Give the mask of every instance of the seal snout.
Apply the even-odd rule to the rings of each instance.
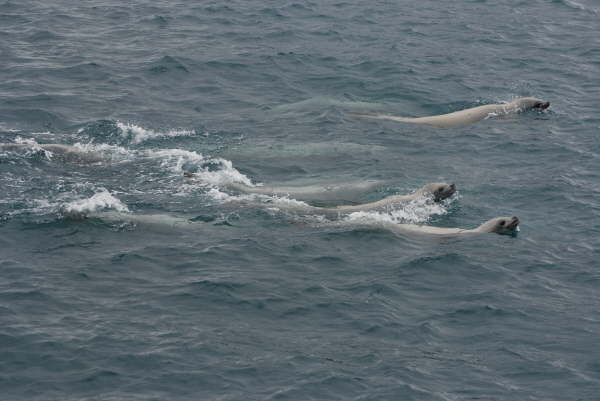
[[[444,183],[444,184],[439,186],[432,192],[434,197],[435,201],[440,201],[448,198],[454,194],[456,190],[456,188],[455,184],[448,184]]]
[[[535,108],[542,110],[543,110],[547,109],[550,105],[550,102],[540,102],[535,105]]]
[[[449,184],[446,190],[446,197],[449,197],[453,195],[456,191],[456,186],[454,183],[450,183],[452,184]]]
[[[513,216],[511,222],[506,226],[511,229],[515,229],[519,224],[520,222],[518,217],[517,216]]]

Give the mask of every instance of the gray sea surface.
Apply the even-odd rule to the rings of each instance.
[[[0,0],[0,142],[30,144],[26,150],[0,149],[0,400],[400,400],[595,401],[600,395],[600,4],[597,0],[305,1],[72,1]],[[313,204],[324,206],[375,201],[389,195],[410,193],[428,182],[455,182],[459,192],[444,202],[417,201],[380,213],[361,213],[332,219],[307,213],[294,197],[242,194],[226,189],[232,184],[327,188],[340,183],[357,190]],[[507,102],[525,95],[550,101],[550,109],[487,119],[472,125],[446,129],[389,121],[358,118],[353,114],[387,114],[412,117],[441,114],[486,104]],[[472,228],[491,218],[517,215],[521,220],[519,234],[445,237],[407,235],[384,229],[389,223]],[[70,144],[92,158],[72,158],[43,149],[46,143]],[[383,184],[364,191],[365,181]]]

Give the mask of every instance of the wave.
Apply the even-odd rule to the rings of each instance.
[[[72,201],[62,205],[60,208],[61,213],[66,217],[75,218],[85,217],[87,214],[104,210],[115,210],[122,213],[129,212],[129,210],[126,205],[104,188],[100,188],[102,189],[89,198]]]
[[[117,120],[116,125],[121,131],[125,138],[129,139],[132,144],[139,144],[148,140],[159,138],[171,137],[192,136],[196,135],[196,130],[178,129],[172,129],[165,131],[155,131],[151,129],[147,129],[131,123],[124,123]]]
[[[108,120],[97,120],[85,124],[79,128],[76,132],[77,137],[82,141],[89,141],[103,143],[111,143],[121,145],[133,144],[136,145],[149,141],[159,139],[168,138],[187,137],[196,135],[198,133],[193,129],[175,129],[157,130],[146,128],[136,124],[127,122]]]
[[[29,138],[23,138],[18,135],[15,139],[16,144],[21,144],[28,145],[25,151],[25,155],[28,156],[37,155],[41,155],[48,160],[51,160],[53,156],[53,152],[52,152],[41,147],[39,143],[33,139]]]
[[[0,204],[6,204],[10,208],[1,213],[4,220],[16,217],[27,218],[33,218],[35,222],[52,221],[57,218],[62,219],[82,219],[92,213],[103,211],[111,210],[123,213],[129,213],[129,208],[119,199],[105,188],[101,187],[95,187],[89,183],[79,183],[72,186],[67,192],[63,192],[52,194],[47,194],[41,198],[28,198],[19,197],[0,201]],[[81,191],[89,192],[91,190],[95,193],[87,197],[78,193]]]
[[[361,224],[368,223],[372,224],[383,223],[408,223],[415,224],[428,222],[432,216],[438,215],[444,215],[448,213],[448,208],[449,202],[445,201],[439,202],[434,202],[426,198],[422,198],[413,200],[406,204],[403,208],[384,213],[380,212],[356,212],[349,214],[344,220],[351,225],[356,223]]]
[[[228,159],[206,157],[197,152],[180,149],[154,149],[143,152],[149,157],[162,159],[161,166],[180,176],[185,172],[193,171],[194,176],[193,179],[188,181],[189,185],[213,188],[223,187],[235,183],[240,183],[251,186],[254,185],[250,179],[233,167],[233,163]]]

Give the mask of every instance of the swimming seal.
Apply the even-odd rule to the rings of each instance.
[[[345,183],[329,185],[293,186],[250,186],[243,184],[235,183],[227,184],[226,189],[248,194],[258,194],[282,197],[289,197],[297,200],[308,201],[351,201],[361,194],[371,191],[385,184],[385,181],[370,180],[356,183]]]
[[[378,201],[359,205],[339,206],[335,208],[336,211],[346,213],[351,213],[360,211],[364,212],[377,211],[384,211],[395,208],[394,207],[419,198],[430,197],[437,202],[445,199],[453,195],[456,190],[455,184],[450,184],[442,182],[427,184],[418,190],[411,194],[405,195],[395,195],[387,197]]]
[[[307,201],[341,202],[353,200],[360,195],[373,190],[384,185],[389,184],[389,181],[377,180],[365,180],[367,181],[340,183],[325,185],[315,185],[301,186],[297,185],[289,186],[257,185],[248,185],[240,183],[229,183],[223,185],[225,189],[245,194],[255,194],[280,197],[288,197],[296,200]],[[187,172],[183,172],[184,177],[191,178],[197,177],[195,173]]]
[[[440,201],[449,197],[456,192],[456,185],[443,183],[432,183],[428,184],[411,194],[407,195],[396,195],[387,197],[378,201],[364,204],[339,206],[335,207],[321,207],[309,205],[301,202],[288,202],[281,200],[277,200],[273,201],[277,208],[300,213],[311,213],[323,215],[329,218],[333,219],[343,214],[348,214],[356,212],[386,212],[392,210],[409,202],[421,198],[430,198],[435,201]]]
[[[461,234],[484,233],[494,233],[505,234],[515,232],[520,222],[517,216],[510,217],[499,217],[489,220],[478,227],[473,229],[448,228],[440,227],[424,226],[409,224],[394,224],[386,225],[386,228],[398,233],[405,232],[413,232],[436,235],[454,235]]]
[[[250,186],[245,184],[235,183],[226,184],[225,188],[243,193],[285,197],[289,197],[295,200],[321,201],[326,200],[338,200],[344,197],[348,198],[360,192],[366,192],[386,183],[383,181],[367,181],[360,183],[339,184],[326,186],[288,187],[256,186]],[[456,185],[441,182],[427,184],[411,194],[390,196],[375,202],[356,205],[343,205],[332,208],[319,207],[306,205],[306,209],[310,209],[314,211],[332,211],[350,213],[357,211],[379,211],[393,208],[396,204],[403,203],[423,197],[432,197],[434,201],[440,201],[453,195],[456,190]],[[196,174],[184,171],[184,177],[193,178]]]
[[[381,226],[386,229],[398,234],[411,234],[444,235],[448,236],[481,233],[489,233],[508,234],[516,232],[520,221],[517,216],[510,217],[497,217],[487,221],[476,228],[472,229],[450,228],[426,226],[411,224],[377,223]]]
[[[0,150],[15,152],[42,151],[46,153],[46,157],[50,159],[56,157],[67,161],[82,162],[86,162],[90,163],[102,161],[104,159],[96,152],[86,152],[76,147],[62,144],[39,144],[35,143],[31,144],[27,143],[0,143]]]
[[[543,100],[531,97],[519,98],[505,104],[493,104],[485,105],[441,115],[413,118],[386,115],[352,114],[355,116],[360,117],[389,120],[403,122],[419,124],[424,124],[442,128],[462,126],[474,123],[493,116],[505,115],[507,114],[521,112],[533,109],[543,110],[549,107],[550,103]]]

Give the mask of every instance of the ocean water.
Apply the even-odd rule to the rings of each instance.
[[[596,0],[300,2],[288,1],[72,1],[0,0],[0,142],[31,144],[28,151],[0,151],[0,400],[532,400],[598,400],[600,392],[600,163],[600,5]],[[341,182],[351,186],[378,179],[383,185],[343,197],[343,202],[369,202],[396,193],[408,193],[431,181],[456,182],[458,193],[441,204],[414,202],[387,212],[328,219],[303,212],[298,198],[239,195],[226,187],[233,183],[324,187]],[[404,116],[433,115],[533,95],[551,102],[549,110],[488,119],[469,126],[446,129],[353,117],[352,113],[383,113]],[[521,232],[513,236],[492,234],[444,238],[398,234],[382,228],[381,222],[471,228],[494,216],[519,216]],[[74,145],[101,161],[70,160],[36,146],[47,142]]]

